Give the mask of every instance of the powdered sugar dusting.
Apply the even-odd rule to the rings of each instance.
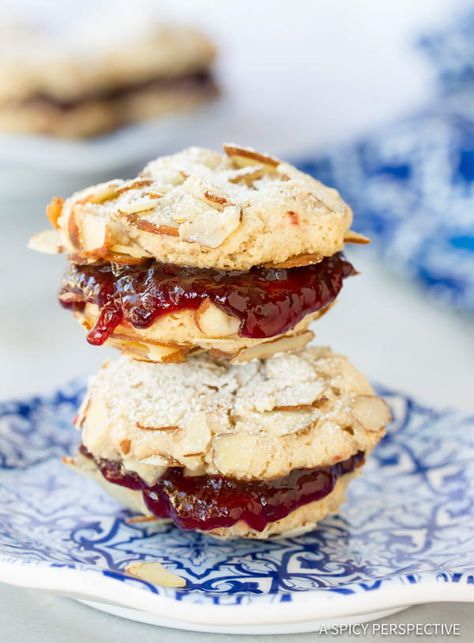
[[[282,353],[269,358],[236,365],[216,361],[205,355],[193,357],[183,364],[156,364],[137,362],[123,356],[98,373],[92,384],[82,410],[85,445],[94,455],[111,459],[119,457],[135,466],[137,462],[160,467],[170,461],[192,473],[214,473],[247,478],[285,475],[294,468],[324,466],[348,457],[359,451],[367,451],[381,438],[382,427],[365,427],[359,418],[368,417],[365,407],[355,418],[352,407],[357,399],[369,404],[376,399],[367,380],[350,365],[345,357],[332,353],[329,349],[317,347],[290,354]],[[125,439],[127,443],[126,454],[121,447]]]

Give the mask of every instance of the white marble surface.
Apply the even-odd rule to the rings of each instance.
[[[414,54],[409,44],[422,26],[439,23],[452,14],[456,3],[448,0],[401,0],[389,3],[366,0],[350,3],[321,0],[284,3],[267,0],[218,3],[206,0],[163,3],[182,16],[193,16],[218,38],[222,54],[221,71],[233,109],[197,132],[191,143],[218,145],[221,140],[235,140],[284,155],[294,155],[348,138],[415,108],[426,99],[432,88],[430,71],[422,59]],[[347,283],[338,304],[316,327],[318,341],[347,354],[375,382],[403,390],[430,404],[473,410],[474,334],[473,321],[438,307],[418,289],[374,262],[368,250],[352,255],[363,275]],[[105,358],[107,351],[89,347],[76,323],[56,304],[55,294],[64,264],[63,259],[34,255],[24,247],[29,235],[44,226],[44,197],[0,202],[1,237],[0,242],[1,311],[0,320],[0,398],[47,391],[73,377],[93,371]],[[98,632],[96,640],[121,642],[132,638],[199,641],[214,640],[213,636],[180,633],[122,621],[66,600],[0,586],[1,641],[76,642],[89,640]],[[391,619],[400,622],[460,622],[465,636],[474,625],[472,606],[443,604],[413,608]],[[313,634],[287,637],[287,641],[314,640]],[[58,177],[54,190],[60,193],[63,179]]]

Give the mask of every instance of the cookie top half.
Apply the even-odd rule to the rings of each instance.
[[[224,153],[193,147],[176,154],[159,158],[149,163],[137,178],[125,181],[115,180],[82,190],[64,201],[58,197],[48,206],[48,216],[55,229],[54,233],[42,233],[33,239],[32,246],[38,250],[66,253],[72,262],[83,264],[107,261],[122,264],[138,264],[149,260],[180,265],[227,270],[247,270],[253,266],[265,264],[277,267],[291,267],[314,263],[341,250],[345,241],[359,242],[365,239],[350,231],[353,213],[337,192],[290,165],[254,150],[233,145],[224,145]]]

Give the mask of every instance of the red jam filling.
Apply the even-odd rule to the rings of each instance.
[[[246,272],[194,268],[154,262],[138,266],[120,266],[112,264],[78,266],[71,264],[65,276],[58,298],[64,307],[82,311],[86,303],[96,304],[101,311],[87,338],[90,344],[101,345],[107,340],[119,324],[125,322],[139,329],[147,328],[160,316],[185,309],[197,309],[207,297],[217,306],[240,320],[239,336],[251,338],[270,338],[284,333],[291,329],[308,314],[321,310],[333,302],[342,287],[343,279],[354,273],[353,266],[339,252],[313,265],[284,269],[254,267]]]
[[[244,481],[215,475],[199,476],[185,476],[181,468],[171,467],[154,485],[149,486],[135,473],[126,471],[121,462],[101,459],[94,459],[104,478],[109,482],[142,492],[145,504],[153,515],[159,518],[171,519],[176,526],[188,530],[193,529],[208,530],[231,526],[241,520],[254,530],[261,531],[269,524],[283,518],[302,505],[319,500],[331,493],[339,477],[362,465],[364,461],[364,454],[360,451],[349,459],[330,466],[311,469],[295,469],[288,476],[272,480],[258,481]],[[81,445],[80,452],[90,458],[94,457]]]

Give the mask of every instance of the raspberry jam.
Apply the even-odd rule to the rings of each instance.
[[[272,480],[260,481],[244,481],[215,475],[199,476],[185,476],[181,468],[171,467],[154,485],[148,486],[135,472],[127,472],[120,462],[101,459],[94,460],[105,479],[112,483],[142,492],[144,501],[150,512],[158,518],[169,518],[179,528],[207,530],[231,526],[241,520],[254,530],[261,531],[269,524],[283,518],[302,505],[324,498],[333,490],[339,477],[362,465],[364,461],[364,454],[360,452],[348,459],[330,466],[311,469],[295,469],[288,476]],[[90,458],[94,457],[81,445],[80,452]]]
[[[239,336],[251,338],[270,338],[284,333],[291,329],[308,314],[316,312],[333,302],[342,287],[343,279],[354,273],[353,266],[338,253],[313,265],[284,269],[255,267],[246,272],[194,268],[154,262],[138,266],[119,266],[111,264],[77,266],[72,263],[65,275],[58,299],[64,307],[82,311],[86,303],[96,304],[100,310],[99,317],[88,335],[89,344],[102,345],[119,324],[124,322],[140,329],[148,328],[159,316],[185,309],[197,309],[207,297],[217,306],[240,320]]]

